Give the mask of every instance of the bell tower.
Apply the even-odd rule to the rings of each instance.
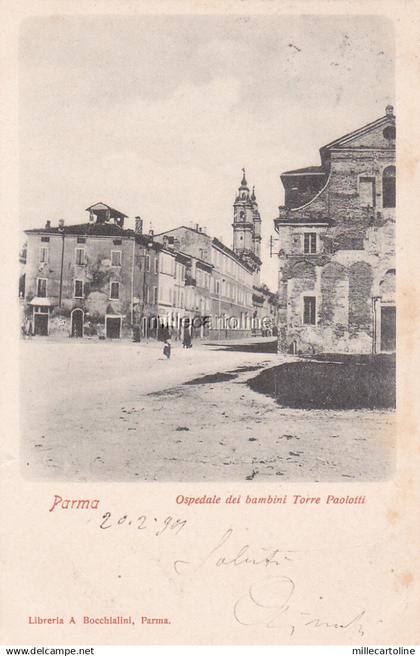
[[[254,229],[253,212],[253,204],[250,197],[250,191],[247,182],[245,169],[242,169],[243,175],[234,204],[233,226],[233,249],[236,254],[241,256],[253,252],[253,233]]]
[[[233,226],[233,250],[247,265],[253,271],[255,282],[258,283],[261,263],[260,254],[261,232],[261,219],[255,194],[254,187],[251,194],[247,182],[245,168],[242,169],[243,175],[233,207],[234,209],[232,228]]]
[[[255,191],[255,187],[253,187],[251,195],[252,208],[253,216],[254,229],[253,238],[253,251],[255,255],[258,259],[261,259],[261,218],[256,199]]]

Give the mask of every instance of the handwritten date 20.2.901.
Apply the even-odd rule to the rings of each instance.
[[[124,526],[125,528],[130,527],[135,530],[144,531],[152,531],[157,537],[166,532],[170,532],[176,535],[186,526],[188,520],[183,520],[169,516],[164,519],[142,515],[131,517],[127,514],[122,515],[118,517],[113,517],[111,512],[107,512],[102,515],[101,522],[99,526],[100,529],[117,529]]]

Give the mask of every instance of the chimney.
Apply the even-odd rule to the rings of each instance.
[[[197,222],[195,225],[195,229],[198,233],[199,229],[199,225]]]
[[[201,227],[200,226],[198,230],[200,234],[201,233],[203,232],[203,231]]]
[[[391,105],[387,105],[386,108],[386,115],[392,117],[394,114],[394,107]]]
[[[51,221],[49,220],[47,220],[45,224],[45,229],[50,229],[51,227]]]
[[[141,235],[143,232],[143,221],[140,216],[136,216],[135,219],[135,234]]]

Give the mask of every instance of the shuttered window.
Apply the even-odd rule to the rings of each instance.
[[[117,282],[111,282],[110,289],[110,298],[114,300],[118,300],[119,298],[119,283]]]
[[[304,324],[315,325],[316,321],[316,298],[313,296],[305,296],[303,300],[304,304],[303,313],[303,320]]]
[[[47,295],[47,279],[43,279],[39,278],[37,282],[37,296],[40,297],[45,298]]]
[[[74,283],[74,297],[77,298],[83,298],[83,281],[79,280],[75,280]]]
[[[310,233],[304,233],[304,253],[307,254],[311,254],[316,253],[316,235],[315,231]]]

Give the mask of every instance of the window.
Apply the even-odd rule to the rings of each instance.
[[[146,256],[145,257],[145,271],[149,272],[150,270],[150,256],[148,255]]]
[[[153,287],[153,303],[156,304],[158,303],[158,289],[155,285],[155,287]]]
[[[45,298],[47,295],[47,279],[42,278],[38,278],[37,283],[37,296]]]
[[[372,177],[359,177],[359,193],[360,205],[363,207],[375,207],[376,203],[375,200],[376,196],[375,191],[375,179]]]
[[[84,237],[79,236],[78,238],[77,236],[77,243],[80,244],[85,244],[86,242],[86,238]]]
[[[76,248],[76,264],[79,265],[84,265],[85,263],[85,249],[83,248]]]
[[[316,298],[313,296],[306,296],[303,298],[304,304],[303,320],[304,324],[315,325],[316,321]]]
[[[49,250],[48,247],[41,247],[40,252],[40,262],[43,263],[47,263],[48,261]]]
[[[50,241],[50,237],[46,236],[42,236],[41,238],[41,242],[48,242]]]
[[[363,250],[364,248],[364,243],[363,238],[352,238],[350,239],[351,249],[354,250]]]
[[[77,298],[82,298],[84,297],[83,288],[83,281],[79,280],[75,280],[74,283],[74,297]]]
[[[119,291],[120,283],[118,282],[111,282],[110,287],[110,298],[113,300],[118,300],[119,298]]]
[[[122,254],[121,251],[113,250],[111,252],[111,266],[118,267],[122,266],[121,265]]]
[[[158,260],[157,256],[154,260],[154,273],[157,274],[158,274]]]
[[[310,233],[304,233],[304,253],[309,254],[317,253],[316,252],[316,233],[312,232]]]
[[[395,208],[396,204],[396,171],[395,166],[390,166],[384,169],[382,178],[383,194],[383,208]]]

